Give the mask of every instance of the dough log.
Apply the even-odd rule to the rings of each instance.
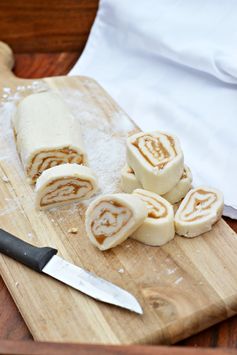
[[[44,171],[38,179],[36,185],[36,208],[40,210],[57,206],[65,203],[79,201],[89,198],[97,191],[97,180],[90,168],[76,164],[64,164],[50,168]]]
[[[127,192],[125,193],[130,193],[134,190],[142,187],[140,183],[137,179],[133,170],[126,164],[122,170],[121,175],[121,185],[122,191]]]
[[[174,221],[174,214],[172,205],[166,200],[160,196],[156,194],[146,190],[140,189],[136,189],[133,193],[143,200],[147,204],[148,210],[148,216],[145,220],[143,224],[133,233],[132,238],[141,242],[148,245],[155,246],[160,246],[165,244],[174,238],[175,234]]]
[[[165,133],[156,131],[151,133],[139,133],[132,136],[127,139],[127,160],[128,164],[134,171],[137,178],[141,183],[144,189],[155,192],[161,195],[166,193],[172,189],[177,184],[181,177],[183,172],[183,154],[179,144],[178,139]]]
[[[86,155],[84,150],[79,122],[74,118],[61,98],[56,93],[50,92],[44,92],[31,95],[23,99],[18,106],[17,112],[14,118],[13,123],[16,139],[17,148],[26,173],[29,179],[30,183],[34,183],[43,171],[54,166],[66,163],[86,164]]]
[[[182,236],[189,237],[194,237],[199,235],[210,230],[215,222],[221,217],[224,205],[223,196],[218,190],[210,188],[203,187],[199,187],[194,189],[190,190],[180,205],[176,213],[175,218],[175,223],[176,233]]]
[[[137,196],[124,193],[120,193],[118,194],[104,195],[93,201],[86,211],[86,230],[89,238],[93,244],[101,250],[106,250],[114,247],[126,240],[144,221],[148,214],[148,210],[145,203]]]
[[[192,185],[192,175],[190,170],[185,164],[184,167],[183,173],[179,181],[170,191],[163,195],[161,196],[164,198],[172,204],[174,204],[178,202],[185,197],[189,190],[191,189]]]

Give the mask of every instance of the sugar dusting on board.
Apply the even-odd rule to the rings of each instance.
[[[99,105],[95,106],[88,95],[85,95],[79,91],[68,89],[64,89],[61,93],[73,114],[80,122],[82,129],[82,133],[88,157],[89,165],[98,177],[100,192],[104,194],[119,191],[119,186],[122,168],[125,163],[126,158],[126,140],[128,133],[135,129],[133,124],[125,114],[121,111],[111,111],[110,115],[106,115]],[[102,100],[104,105],[106,104],[106,98],[102,97],[97,97],[97,101]]]
[[[16,152],[13,131],[11,127],[11,119],[14,114],[15,110],[15,103],[10,101],[8,102],[4,102],[6,103],[0,105],[0,118],[1,116],[0,123],[0,161],[4,160],[7,161],[13,161],[17,163],[18,161],[18,157]],[[2,175],[1,178],[5,177],[8,178],[4,175]]]

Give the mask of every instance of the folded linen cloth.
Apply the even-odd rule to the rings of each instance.
[[[101,0],[97,16],[84,52],[69,75],[86,75],[94,78],[101,84],[140,127],[143,131],[163,130],[177,135],[181,141],[186,163],[191,168],[194,178],[194,185],[205,184],[219,189],[224,193],[225,201],[224,215],[237,219],[237,50],[237,2],[233,0],[224,1],[202,0],[139,0],[135,1],[119,0]]]

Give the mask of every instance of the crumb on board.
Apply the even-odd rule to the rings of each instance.
[[[118,269],[119,274],[120,273],[124,273],[124,269],[123,268],[119,268],[121,269]]]
[[[10,182],[8,181],[10,180],[6,177],[8,176],[3,175],[5,176],[1,176],[1,180],[6,183]]]
[[[171,269],[169,267],[166,271],[168,275],[170,275],[176,272],[177,268],[176,267]]]
[[[176,285],[182,282],[183,281],[183,277],[179,277],[179,278],[175,280],[174,284],[176,284]]]
[[[15,286],[18,287],[19,286],[19,282],[15,282]]]
[[[69,229],[68,232],[68,233],[75,234],[78,232],[78,228],[74,227],[73,227]]]

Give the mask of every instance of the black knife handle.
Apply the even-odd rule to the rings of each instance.
[[[57,250],[49,247],[41,247],[43,248],[36,247],[24,241],[1,229],[0,230],[0,252],[14,259],[23,264],[36,271],[41,272],[44,267],[53,256],[57,254]]]

